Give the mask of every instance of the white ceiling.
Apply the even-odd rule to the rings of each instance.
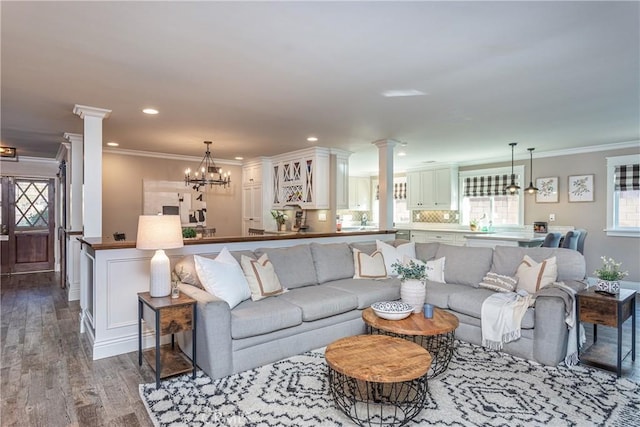
[[[71,112],[76,103],[114,111],[104,123],[104,141],[118,141],[122,149],[203,156],[203,140],[214,140],[213,156],[226,159],[277,154],[313,145],[305,140],[310,134],[319,137],[318,145],[353,150],[351,168],[355,171],[377,169],[376,151],[370,142],[388,137],[406,143],[407,156],[396,161],[399,169],[421,165],[424,161],[467,162],[482,159],[510,158],[508,142],[519,141],[516,157],[527,157],[526,147],[536,147],[536,153],[640,140],[640,2],[92,2],[1,2],[1,143],[17,147],[22,156],[54,157],[65,132],[82,133],[82,120]],[[386,98],[380,92],[394,89],[416,89],[426,96]],[[145,116],[140,110],[148,105],[161,110],[158,116]]]

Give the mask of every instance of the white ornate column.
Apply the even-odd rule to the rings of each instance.
[[[83,144],[84,153],[83,164],[82,213],[82,225],[83,237],[102,237],[102,120],[110,115],[111,110],[79,105],[75,105],[73,112],[82,118],[84,123]],[[79,267],[80,297],[80,333],[85,332],[88,328],[91,336],[95,336],[94,311],[92,295],[95,295],[95,260],[86,252],[86,245],[80,245]],[[77,241],[74,235],[72,241]]]
[[[378,148],[379,166],[379,228],[382,230],[389,230],[393,229],[393,195],[392,197],[394,168],[393,163],[393,151],[397,141],[390,139],[385,139],[372,142]]]
[[[84,172],[83,211],[83,233],[84,237],[102,237],[102,125],[102,121],[110,115],[111,110],[104,109],[80,105],[75,104],[73,112],[84,120]]]
[[[65,133],[64,136],[69,142],[71,155],[67,173],[69,185],[69,205],[70,215],[68,219],[67,228],[73,231],[82,231],[83,225],[83,218],[82,211],[83,201],[82,192],[84,177],[84,148],[83,137],[81,134],[69,133]]]

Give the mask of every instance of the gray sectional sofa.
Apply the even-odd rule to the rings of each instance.
[[[351,244],[341,243],[326,244],[314,243],[284,248],[269,248],[233,253],[238,258],[243,254],[257,258],[266,252],[283,286],[291,291],[258,301],[246,300],[231,310],[228,304],[196,286],[181,283],[180,290],[197,301],[197,363],[211,378],[218,378],[266,364],[328,344],[339,338],[364,333],[365,327],[361,317],[362,311],[376,301],[400,299],[400,281],[395,278],[380,280],[354,279],[353,247],[370,254],[376,250],[376,242]],[[494,292],[477,287],[488,271],[513,276],[525,253],[537,261],[556,255],[558,263],[558,279],[577,289],[584,287],[585,261],[580,252],[564,249],[500,247],[495,249],[453,246],[436,243],[416,243],[416,257],[424,261],[445,257],[445,283],[427,282],[426,301],[455,314],[461,320],[455,338],[477,344],[481,343],[480,316],[482,301]],[[565,321],[565,305],[562,298],[541,293],[534,306],[527,311],[522,323],[522,338],[505,345],[503,351],[548,365],[556,365],[565,358],[567,333]],[[191,355],[191,333],[178,336],[178,342],[185,353]],[[394,245],[407,242],[395,240]]]

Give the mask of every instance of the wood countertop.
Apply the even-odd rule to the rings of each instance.
[[[395,234],[397,230],[364,230],[360,231],[338,232],[307,232],[289,233],[280,235],[244,236],[215,237],[196,239],[184,239],[184,246],[193,245],[224,243],[243,242],[266,241],[296,239],[321,238],[327,237],[372,235],[387,234]],[[105,238],[86,238],[82,237],[77,239],[82,243],[87,245],[95,250],[119,249],[136,248],[136,241],[115,241]]]

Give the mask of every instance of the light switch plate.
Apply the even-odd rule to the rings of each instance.
[[[551,213],[553,214],[549,214],[549,220],[550,222],[554,222],[555,220],[555,214]]]

